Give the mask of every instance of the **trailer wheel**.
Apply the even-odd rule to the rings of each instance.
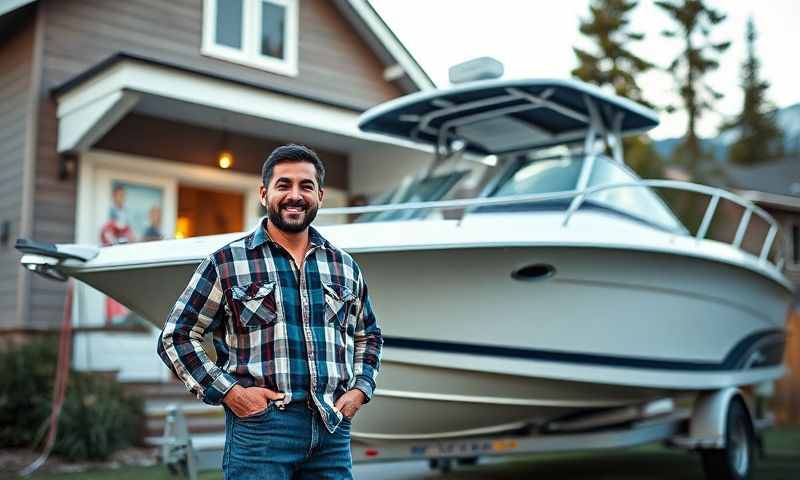
[[[752,474],[755,457],[755,445],[753,427],[746,407],[741,398],[736,397],[729,403],[726,419],[725,445],[724,449],[707,449],[701,450],[704,471],[707,479],[712,480],[749,480]]]

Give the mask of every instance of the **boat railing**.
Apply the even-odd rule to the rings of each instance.
[[[710,198],[697,231],[693,236],[699,241],[706,238],[721,199],[727,200],[743,208],[731,246],[747,253],[741,246],[753,215],[760,217],[769,225],[769,229],[761,245],[758,258],[763,265],[772,264],[778,271],[783,268],[785,261],[781,247],[775,257],[775,261],[770,261],[769,254],[775,241],[781,233],[780,226],[770,214],[747,199],[722,189],[684,181],[670,180],[645,179],[632,182],[621,182],[598,185],[579,190],[572,190],[535,194],[523,194],[498,197],[490,197],[390,204],[320,209],[318,215],[347,215],[416,210],[445,210],[470,209],[479,207],[509,205],[525,203],[550,202],[556,200],[571,200],[565,212],[562,224],[565,228],[577,210],[593,195],[599,192],[625,188],[661,188],[702,194]],[[692,235],[687,231],[686,236]]]

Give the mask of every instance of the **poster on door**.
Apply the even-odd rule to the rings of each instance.
[[[98,243],[103,246],[158,240],[164,239],[163,230],[162,214],[164,207],[164,192],[162,187],[123,180],[111,180],[111,196],[107,213],[99,229]],[[105,325],[116,327],[135,327],[144,325],[144,320],[113,299],[105,297]]]

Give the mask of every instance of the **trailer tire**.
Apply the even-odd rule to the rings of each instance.
[[[725,446],[721,449],[704,449],[700,451],[706,478],[710,480],[747,480],[751,479],[755,458],[755,437],[751,420],[746,406],[741,398],[737,396],[730,401],[726,415]]]

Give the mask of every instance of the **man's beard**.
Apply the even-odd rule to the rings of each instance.
[[[317,214],[318,206],[310,207],[307,203],[295,204],[285,203],[275,210],[270,207],[268,209],[268,219],[277,229],[290,233],[298,233],[304,231],[313,221]],[[282,217],[281,213],[285,207],[301,207],[305,209],[303,220],[297,221],[287,221]]]

